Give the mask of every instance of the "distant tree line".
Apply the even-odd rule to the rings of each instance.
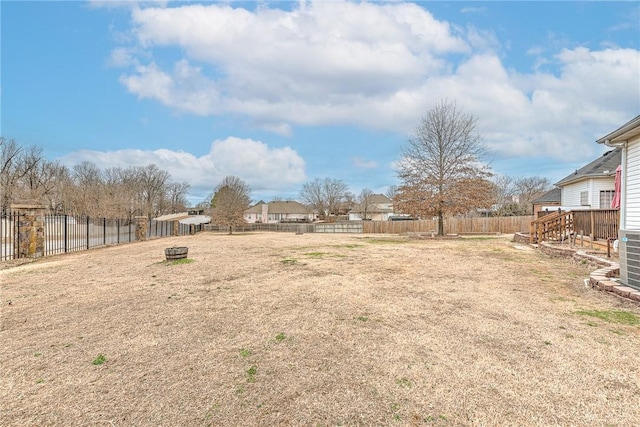
[[[120,218],[130,218],[140,215],[145,215],[151,218],[163,214],[183,211],[188,207],[187,194],[190,184],[172,181],[169,173],[152,164],[143,166],[118,167],[102,169],[93,162],[84,161],[69,168],[59,162],[46,160],[43,156],[41,148],[33,146],[24,147],[13,140],[0,138],[0,208],[6,212],[12,203],[26,202],[43,204],[51,214],[68,214]]]

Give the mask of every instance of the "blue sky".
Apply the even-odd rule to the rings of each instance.
[[[1,134],[22,144],[42,146],[46,157],[70,165],[89,159],[103,167],[155,164],[171,173],[173,180],[191,183],[190,200],[197,204],[227,175],[236,175],[252,186],[254,199],[297,198],[302,184],[317,177],[342,178],[356,195],[364,186],[380,193],[398,182],[395,167],[403,146],[423,115],[440,99],[455,101],[465,112],[474,115],[490,153],[486,160],[496,174],[517,177],[542,175],[554,182],[603,153],[595,140],[640,114],[640,7],[638,2],[269,2],[108,2],[49,2],[5,1],[1,2]]]

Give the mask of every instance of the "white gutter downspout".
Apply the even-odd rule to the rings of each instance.
[[[626,209],[622,209],[623,206],[626,206],[627,194],[627,184],[626,186],[628,165],[627,156],[627,147],[628,141],[620,141],[613,143],[609,140],[604,140],[605,145],[615,148],[622,147],[621,166],[622,164],[621,189],[621,194],[620,223],[619,228],[622,230],[626,229]]]
[[[627,184],[626,186],[628,165],[627,158],[628,158],[627,151],[627,141],[624,141],[623,146],[621,162],[622,166],[621,185],[621,207],[627,206]],[[620,229],[627,229],[626,220],[626,209],[620,209]]]

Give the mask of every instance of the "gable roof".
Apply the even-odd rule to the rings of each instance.
[[[391,199],[385,195],[383,194],[372,194],[369,198],[369,203],[372,204],[388,204],[392,203]]]
[[[255,204],[248,209],[243,212],[246,214],[261,214],[262,212],[262,205],[265,203],[261,200]]]
[[[607,145],[614,146],[631,138],[640,134],[640,114],[622,126],[614,131],[596,141],[598,143],[603,143]]]
[[[367,212],[372,213],[389,213],[394,212],[392,208],[383,207],[379,205],[388,205],[392,204],[392,200],[386,196],[382,194],[372,194],[368,199],[368,207]],[[357,213],[361,213],[365,211],[363,204],[356,204],[353,208],[352,212]]]
[[[312,212],[304,205],[296,201],[274,201],[268,203],[268,214],[308,214]]]
[[[554,185],[559,186],[563,186],[578,181],[589,178],[594,178],[611,177],[615,176],[615,170],[621,163],[621,158],[622,148],[616,148],[616,149],[608,151],[595,160],[559,181]]]
[[[537,198],[532,201],[533,204],[558,203],[562,202],[561,201],[561,190],[559,187],[555,187],[547,192],[541,196]]]

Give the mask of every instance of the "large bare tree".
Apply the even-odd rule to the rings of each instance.
[[[315,180],[305,183],[302,188],[300,195],[301,198],[308,206],[317,211],[321,219],[327,219],[329,215],[338,212],[341,204],[345,199],[345,196],[348,190],[347,186],[342,180],[329,178],[320,179],[316,178]]]
[[[484,150],[481,136],[477,130],[477,121],[473,116],[463,113],[456,104],[444,100],[439,102],[422,117],[415,132],[402,151],[403,158],[400,162],[399,177],[402,183],[393,204],[402,211],[418,217],[438,216],[438,235],[444,235],[443,221],[445,214],[465,213],[478,208],[487,208],[493,204],[491,193],[492,186],[488,179],[491,175],[481,161]]]
[[[232,230],[234,226],[243,225],[245,222],[243,214],[249,207],[251,200],[250,195],[251,191],[249,186],[239,178],[234,176],[226,176],[223,180],[215,189],[213,198],[211,202],[212,214],[212,220],[215,224],[229,226],[229,234],[232,234]]]

